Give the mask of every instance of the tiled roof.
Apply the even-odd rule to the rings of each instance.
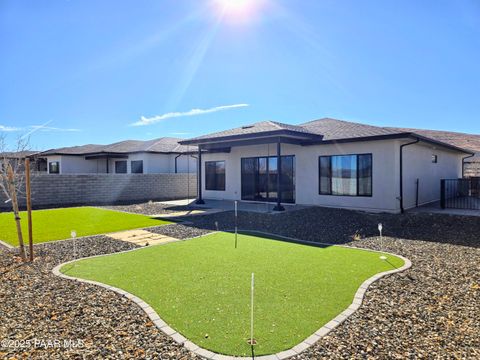
[[[41,153],[41,155],[51,155],[55,154],[64,155],[82,155],[98,153],[120,153],[122,154],[139,152],[162,153],[183,153],[195,151],[198,149],[194,146],[189,146],[181,145],[177,142],[182,139],[166,137],[147,141],[132,140],[128,140],[106,145],[102,145],[90,144],[81,146],[67,147],[48,150]]]

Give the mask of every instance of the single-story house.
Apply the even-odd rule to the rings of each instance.
[[[141,173],[145,174],[168,173],[179,173],[196,172],[197,162],[196,157],[197,147],[188,145],[180,145],[177,138],[165,137],[147,141],[128,140],[106,145],[97,145],[93,144],[47,150],[35,156],[45,158],[47,163],[47,170],[49,174],[82,174],[103,173],[122,174]]]
[[[408,132],[412,132],[452,145],[472,151],[474,154],[464,160],[464,167],[463,171],[464,177],[480,177],[480,135],[446,131],[420,129],[404,128],[390,128]]]
[[[41,157],[38,157],[38,152],[34,151],[24,150],[25,151],[10,152],[0,153],[0,165],[4,166],[4,164],[9,163],[14,167],[18,167],[18,170],[23,171],[24,169],[24,161],[26,157],[30,158],[31,162],[30,169],[34,172],[47,172],[47,164],[45,159]]]
[[[425,135],[414,132],[325,118],[298,125],[291,125],[270,121],[266,121],[181,141],[180,144],[198,146],[198,203],[202,203],[204,199],[221,199],[276,203],[275,210],[283,211],[285,204],[300,204],[397,213],[416,206],[440,200],[440,179],[445,178],[458,178],[462,176],[463,159],[472,155],[471,151]]]

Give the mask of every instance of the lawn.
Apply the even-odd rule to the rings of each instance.
[[[85,236],[145,227],[166,224],[169,222],[163,220],[157,219],[147,216],[126,213],[91,207],[77,207],[75,208],[68,208],[44,210],[37,210],[32,212],[33,237],[35,243],[40,243],[53,240],[67,239],[71,237],[71,231],[75,230],[78,236]],[[15,223],[13,213],[0,213],[0,240],[4,241],[14,246],[18,246],[18,241]],[[26,211],[20,214],[25,243],[28,242],[27,217]]]
[[[239,235],[239,247],[234,249],[234,235],[229,233],[215,233],[200,238],[164,245],[147,247],[136,251],[82,260],[64,266],[61,271],[68,275],[102,282],[125,290],[141,298],[153,307],[168,324],[197,345],[213,351],[229,355],[250,356],[252,351],[247,343],[250,326],[250,285],[251,273],[255,272],[255,338],[258,343],[255,347],[255,355],[269,354],[284,350],[296,345],[348,307],[361,283],[375,274],[404,265],[402,259],[389,255],[387,261],[381,261],[379,253],[336,246],[320,247],[302,245],[248,235]]]

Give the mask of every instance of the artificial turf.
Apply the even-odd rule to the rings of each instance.
[[[76,231],[77,236],[86,236],[151,226],[167,224],[168,222],[163,220],[157,219],[147,216],[127,213],[91,207],[78,207],[74,208],[67,208],[44,210],[38,210],[32,211],[32,217],[33,237],[34,243],[40,243],[53,240],[69,239],[71,236],[72,229]],[[0,213],[0,240],[4,241],[14,246],[18,246],[18,241],[15,222],[13,213]],[[28,238],[27,227],[27,215],[25,211],[20,214],[24,240],[26,242]]]
[[[379,253],[337,246],[317,247],[296,244],[249,235],[239,235],[238,248],[234,249],[234,235],[229,233],[216,233],[186,241],[157,246],[153,246],[130,252],[82,260],[64,266],[61,271],[68,275],[102,282],[125,290],[141,298],[153,307],[164,321],[190,340],[204,348],[227,355],[252,356],[251,348],[247,343],[250,326],[250,290],[251,272],[255,273],[255,304],[254,308],[255,324],[254,337],[258,343],[254,348],[255,355],[269,354],[281,351],[296,345],[348,307],[361,283],[375,274],[404,265],[402,259],[387,254],[387,261],[381,261]]]

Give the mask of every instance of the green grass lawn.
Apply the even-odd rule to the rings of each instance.
[[[61,271],[68,275],[102,282],[129,291],[150,304],[168,324],[186,337],[200,346],[227,355],[251,356],[251,350],[247,342],[250,326],[250,288],[251,272],[255,273],[255,337],[259,343],[255,347],[255,355],[275,353],[296,345],[348,307],[362,282],[377,273],[402,266],[404,260],[387,254],[389,263],[379,259],[379,253],[334,246],[320,248],[247,235],[239,235],[239,246],[234,250],[234,235],[229,233],[217,233],[187,241],[148,247],[136,251],[82,260],[64,266]]]
[[[38,243],[55,240],[67,239],[71,237],[71,231],[75,230],[78,236],[85,236],[145,227],[166,224],[170,222],[142,215],[132,214],[91,207],[78,207],[76,208],[68,208],[44,210],[37,210],[32,212],[33,237],[34,243]],[[13,213],[0,213],[0,240],[4,241],[14,246],[18,246],[18,241],[15,223]],[[24,241],[28,243],[27,216],[26,212],[21,212],[21,220],[24,237]]]

